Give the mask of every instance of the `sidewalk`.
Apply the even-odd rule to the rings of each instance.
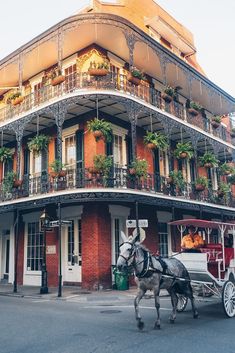
[[[124,297],[134,298],[137,292],[137,287],[132,287],[128,290],[124,290],[124,291],[108,289],[108,290],[89,291],[77,286],[66,286],[62,287],[62,297],[58,297],[58,288],[49,288],[49,294],[40,294],[40,287],[36,286],[17,286],[17,293],[13,292],[13,284],[0,284],[0,296],[10,296],[22,298],[29,298],[53,300],[65,300],[70,299],[74,297],[79,297],[84,300],[90,301],[91,300],[120,299]],[[165,290],[161,290],[160,296],[168,296],[168,294]],[[146,295],[146,298],[152,297],[152,292],[148,292]]]

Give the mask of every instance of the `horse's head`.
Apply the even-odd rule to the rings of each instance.
[[[122,231],[121,233],[121,237],[122,235],[123,242],[120,246],[120,253],[117,262],[117,269],[122,272],[124,272],[128,270],[128,266],[129,267],[132,265],[134,258],[136,248],[135,245],[135,237],[126,237],[126,236]]]

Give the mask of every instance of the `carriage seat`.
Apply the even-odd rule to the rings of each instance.
[[[231,260],[234,259],[234,249],[232,248],[226,248],[224,249],[225,251],[225,267],[229,267],[230,263]]]
[[[204,244],[206,245],[202,248],[200,248],[200,251],[203,253],[207,253],[207,262],[210,263],[217,263],[219,259],[222,259],[222,244],[208,243],[210,244]]]

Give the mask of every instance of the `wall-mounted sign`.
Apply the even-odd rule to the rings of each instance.
[[[47,246],[46,247],[46,254],[56,254],[56,245],[49,245]]]

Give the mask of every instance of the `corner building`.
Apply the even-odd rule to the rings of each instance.
[[[221,172],[220,166],[226,163],[233,167],[235,144],[233,138],[235,99],[221,89],[208,79],[196,59],[196,50],[191,33],[153,1],[123,0],[115,4],[94,0],[79,13],[60,22],[0,61],[0,250],[0,277],[2,282],[29,285],[41,285],[41,269],[45,247],[48,286],[57,286],[61,262],[62,284],[79,285],[87,289],[110,288],[113,282],[111,266],[116,263],[121,230],[126,231],[126,220],[135,218],[135,205],[138,201],[140,219],[148,219],[145,243],[148,248],[166,257],[179,248],[180,238],[167,225],[169,221],[188,217],[212,220],[233,220],[235,211],[233,179]],[[95,138],[88,128],[89,124],[95,117],[111,125],[111,139]],[[71,221],[70,225],[61,225],[61,239],[58,226],[45,231],[45,242],[40,226],[40,217],[45,208],[52,220]],[[144,137],[148,131],[166,136],[167,145],[165,149],[156,148],[152,150],[144,145]],[[176,158],[175,151],[178,143],[191,142],[193,158]],[[96,170],[93,159],[97,155],[109,156],[112,163],[105,169]],[[201,159],[208,151],[219,160],[218,166],[213,165],[209,167],[201,164]],[[204,191],[196,191],[196,179],[203,175],[209,183]],[[147,161],[147,172],[142,174],[130,167],[136,162]],[[182,175],[184,183],[170,183],[169,176],[173,171]],[[226,184],[230,189],[221,196],[218,191]],[[174,95],[169,97],[166,86],[174,87]],[[44,143],[44,147],[29,147],[29,142],[36,141],[38,146]],[[201,108],[195,111],[192,101],[200,103]],[[218,127],[214,126],[214,116],[220,117]],[[139,80],[132,79],[133,67],[137,73]],[[43,142],[42,136],[51,138]],[[55,160],[60,169],[55,170]]]

